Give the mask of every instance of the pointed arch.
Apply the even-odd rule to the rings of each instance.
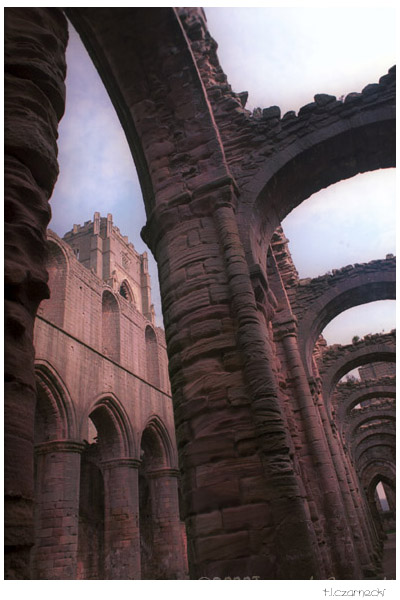
[[[120,295],[130,303],[136,306],[136,303],[134,295],[131,287],[127,280],[125,278],[120,285],[119,292]]]
[[[169,433],[161,418],[156,415],[152,415],[147,421],[140,435],[140,445],[145,451],[145,448],[152,453],[158,468],[177,468],[177,459],[176,452]]]
[[[48,285],[50,292],[50,298],[42,301],[39,311],[44,313],[47,319],[56,325],[62,328],[64,324],[64,318],[67,292],[67,288],[66,284],[69,270],[69,258],[61,242],[53,235],[49,234],[47,244],[47,261],[46,266],[48,274]]]
[[[71,440],[78,439],[78,435],[76,417],[74,406],[67,388],[61,377],[48,361],[37,359],[35,362],[35,369],[37,388],[37,399],[35,423],[35,442],[49,441],[56,439],[67,439]]]
[[[103,460],[118,458],[137,458],[138,454],[136,450],[132,428],[128,414],[120,402],[114,394],[110,393],[105,393],[98,397],[86,412],[81,425],[81,434],[82,438],[87,439],[88,418],[92,421],[97,430],[99,447],[101,458]]]

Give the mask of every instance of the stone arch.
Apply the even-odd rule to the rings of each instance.
[[[100,452],[101,460],[115,459],[120,458],[131,458],[137,456],[132,428],[127,412],[113,393],[104,393],[93,403],[85,414],[81,426],[81,435],[83,439],[89,438],[87,426],[88,419],[91,419],[98,433],[98,438],[103,437],[102,447],[99,448]]]
[[[40,308],[46,309],[46,318],[59,327],[63,327],[67,289],[67,278],[69,270],[69,260],[66,252],[61,243],[55,237],[50,234],[47,243],[47,261],[46,266],[48,274],[48,285],[50,292],[50,298],[42,301]]]
[[[146,368],[147,378],[148,382],[152,384],[157,387],[159,387],[160,383],[159,362],[157,337],[155,332],[153,328],[149,325],[147,325],[145,331],[146,362]]]
[[[381,481],[385,483],[395,490],[396,484],[395,464],[383,459],[375,460],[372,459],[360,468],[358,474],[362,488],[367,490],[373,480],[377,482]]]
[[[166,198],[176,196],[197,186],[197,171],[189,168],[191,159],[186,142],[188,135],[185,125],[190,118],[196,118],[197,134],[204,136],[202,143],[210,143],[212,147],[212,158],[206,157],[208,180],[213,181],[227,175],[227,168],[219,138],[215,134],[214,118],[190,47],[175,8],[159,8],[155,11],[144,8],[106,8],[102,9],[80,8],[68,8],[64,11],[78,32],[101,77],[113,103],[126,135],[136,166],[144,198],[146,213],[150,215],[158,195],[161,202]],[[159,160],[162,156],[169,161],[169,173],[167,179],[162,169],[152,169],[152,162]],[[183,159],[187,165],[186,176],[182,178],[181,168]],[[184,73],[185,77],[170,77],[175,73]],[[154,39],[163,39],[163,44],[154,44]],[[185,179],[193,179],[193,184],[187,185]],[[166,100],[160,104],[159,100],[161,96]],[[130,62],[127,70],[127,56]]]
[[[59,439],[67,439],[72,440],[77,439],[77,427],[74,406],[66,386],[57,372],[47,361],[38,359],[35,362],[35,369],[37,389],[38,394],[37,399],[35,422],[35,439],[36,443]],[[37,431],[38,426],[42,431]]]
[[[118,363],[120,359],[120,311],[118,302],[113,293],[109,290],[105,290],[102,295],[102,353]]]
[[[394,408],[391,412],[387,409],[378,410],[369,411],[368,414],[365,413],[356,417],[349,422],[347,430],[345,436],[351,439],[355,437],[360,427],[367,425],[375,421],[381,420],[383,425],[389,422],[395,423],[396,419]]]
[[[374,476],[372,480],[370,482],[368,487],[376,487],[376,485],[380,482],[384,483],[393,489],[395,489],[395,484],[394,480],[386,475],[379,472],[377,472]]]
[[[161,418],[156,415],[152,415],[147,421],[140,435],[141,446],[146,435],[145,443],[148,444],[148,448],[153,450],[160,468],[177,468],[177,459],[176,452],[169,433]]]
[[[360,468],[364,461],[365,461],[372,457],[385,456],[388,458],[395,460],[395,428],[390,429],[383,426],[379,428],[378,427],[373,431],[368,431],[361,434],[352,442],[352,452],[356,463]]]
[[[350,416],[352,410],[359,404],[368,400],[386,398],[396,398],[396,383],[395,378],[386,378],[379,380],[370,380],[366,382],[357,382],[348,387],[348,383],[341,385],[339,384],[336,389],[334,398],[334,402],[336,413],[336,418],[339,424],[343,424]]]
[[[135,536],[132,511],[135,495],[135,481],[131,473],[136,473],[136,469],[131,469],[132,458],[134,454],[134,441],[128,415],[118,399],[112,394],[106,393],[97,398],[85,413],[81,428],[81,434],[87,444],[82,455],[79,512],[78,579],[116,579],[115,573],[125,574],[125,578],[133,578],[126,575],[136,568],[134,556],[129,564],[120,552],[117,560],[119,542],[126,540],[130,555],[133,546],[131,538]],[[96,429],[97,437],[89,444],[87,440],[89,418]],[[121,519],[121,510],[124,514],[127,522]],[[129,531],[124,532],[124,524]]]
[[[34,579],[54,579],[54,555],[62,555],[65,559],[62,564],[64,577],[73,580],[76,568],[77,512],[76,501],[78,494],[80,455],[83,446],[79,443],[74,406],[66,386],[57,372],[48,361],[36,359],[35,366],[37,397],[34,428],[35,453],[34,458],[34,537],[35,543],[32,553],[32,571]],[[65,543],[68,534],[70,543]],[[42,534],[47,531],[47,536]]]
[[[184,571],[182,525],[180,521],[178,492],[176,462],[172,443],[167,429],[160,418],[153,414],[148,420],[141,434],[141,463],[139,471],[139,513],[142,579],[173,579],[178,578],[178,572],[182,576]],[[177,550],[171,552],[173,545]]]
[[[313,194],[333,184],[361,173],[395,166],[395,114],[394,105],[369,105],[368,109],[358,112],[356,118],[348,117],[346,102],[339,109],[334,123],[327,125],[321,120],[322,125],[316,122],[312,132],[302,136],[285,146],[270,159],[266,160],[263,167],[252,179],[251,188],[254,193],[255,202],[245,209],[245,217],[242,221],[244,230],[244,221],[251,221],[253,226],[248,244],[252,263],[263,264],[272,235],[283,220],[294,208]],[[305,132],[310,122],[310,116],[303,115]],[[299,128],[301,123],[299,116]]]
[[[364,488],[372,515],[375,521],[383,530],[389,525],[388,530],[395,524],[395,480],[383,471],[377,469],[369,480],[364,482]],[[380,503],[378,509],[377,498],[378,500],[377,487],[380,482],[383,486],[388,504],[388,508],[387,512],[384,512]]]
[[[307,285],[298,286],[293,303],[298,321],[298,335],[300,349],[309,377],[312,373],[312,351],[319,336],[327,324],[341,313],[353,307],[380,300],[395,299],[396,291],[396,261],[392,258],[384,260],[377,260],[364,265],[357,265],[339,270],[331,275],[319,277],[310,281]],[[307,297],[305,311],[301,301],[302,296]],[[310,294],[313,298],[310,303]]]
[[[319,365],[319,369],[322,382],[322,389],[325,402],[329,402],[332,393],[336,385],[343,376],[350,371],[358,367],[369,363],[378,362],[395,362],[395,338],[394,334],[381,335],[374,336],[359,343],[345,346],[333,346],[327,348]]]

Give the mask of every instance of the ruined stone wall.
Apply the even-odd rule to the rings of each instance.
[[[308,370],[301,351],[302,336],[285,287],[298,280],[281,232],[272,238],[286,214],[311,194],[339,180],[369,170],[394,166],[395,69],[343,102],[319,93],[311,104],[281,118],[277,106],[250,113],[244,109],[246,93],[233,93],[219,64],[201,9],[66,8],[96,65],[118,113],[138,168],[148,220],[142,234],[158,262],[166,337],[191,577],[258,577],[262,579],[357,578],[376,575],[378,543],[351,464],[326,401],[343,369],[371,360],[394,359],[394,343],[348,351]],[[32,334],[37,305],[46,295],[44,231],[50,214],[46,203],[56,178],[56,123],[62,113],[66,23],[61,11],[53,9],[11,9],[7,24],[7,160],[8,190],[6,339],[8,347],[6,490],[10,512],[6,515],[8,555],[7,577],[27,578],[33,538],[33,460],[33,436],[36,429],[37,498],[36,529],[42,531],[31,554],[37,575],[62,579],[105,574],[107,579],[140,578],[140,479],[147,481],[147,491],[156,490],[170,512],[161,514],[156,505],[147,506],[153,520],[142,548],[152,539],[166,551],[160,560],[165,579],[186,572],[178,548],[181,526],[177,517],[177,475],[171,417],[167,418],[168,382],[155,379],[154,364],[145,354],[162,335],[151,326],[151,306],[137,313],[124,295],[102,284],[73,257],[73,250],[53,246],[49,281],[56,291],[47,305],[51,319],[39,314],[36,329],[36,371],[38,384],[36,426]],[[87,517],[87,498],[79,498],[80,463],[102,492],[93,523]],[[108,256],[101,264],[97,245],[89,266],[103,266],[109,280],[112,274],[112,247],[105,247]],[[92,532],[102,564],[93,561],[94,551],[79,542],[79,529]],[[367,438],[360,439],[359,454],[378,458]],[[35,110],[28,117],[18,109],[21,98]],[[39,85],[37,57],[32,58],[31,48],[40,49]],[[84,428],[89,416],[98,437]],[[25,211],[26,189],[35,200]],[[33,122],[42,135],[31,136]],[[25,244],[34,237],[34,252]],[[141,272],[142,290],[149,285]]]
[[[332,391],[343,375],[353,369],[364,364],[383,361],[393,363],[395,359],[396,337],[395,330],[388,334],[378,334],[366,336],[353,344],[343,346],[338,344],[326,348],[319,363],[319,371],[322,382],[324,393],[324,397],[328,403]]]
[[[137,309],[134,304],[110,288],[105,282],[78,261],[72,248],[50,231],[49,243],[63,254],[64,265],[54,283],[63,287],[63,327],[52,319],[60,305],[58,291],[50,285],[51,297],[40,305],[35,325],[34,339],[39,395],[35,430],[36,444],[36,490],[35,545],[33,551],[33,576],[39,579],[92,579],[185,578],[185,558],[178,503],[176,443],[163,330],[154,327]],[[149,505],[156,507],[156,513],[152,515],[154,534],[149,543],[148,565],[140,565],[140,529],[136,520],[140,510],[138,470],[142,460],[141,444],[144,433],[155,421],[162,437],[157,448],[147,447],[147,460],[151,477],[162,483],[152,484]],[[54,408],[56,389],[45,388],[43,370],[60,386],[70,414]],[[104,328],[104,292],[113,297],[118,312],[109,323],[110,328]],[[58,420],[65,418],[64,433],[50,426],[55,413]],[[118,344],[118,356],[110,352],[112,336]],[[148,347],[147,330],[152,330],[154,342]],[[104,412],[112,406],[117,411],[112,418]],[[151,357],[152,374],[148,366]]]
[[[396,391],[396,378],[392,376],[390,377],[381,377],[376,379],[360,380],[351,380],[340,382],[336,387],[331,399],[339,423],[343,423],[357,405],[368,406],[376,402],[380,402],[382,398],[387,399],[394,398]],[[383,363],[387,365],[391,365],[391,363]]]
[[[315,278],[300,279],[295,285],[292,284],[288,290],[288,294],[292,308],[299,320],[303,319],[305,314],[312,306],[311,310],[317,313],[320,306],[327,302],[326,297],[330,291],[330,299],[345,292],[354,294],[356,289],[362,286],[376,289],[381,285],[390,288],[395,286],[396,258],[390,255],[385,260],[373,260],[368,263],[351,265],[336,269],[331,272]],[[365,300],[369,300],[365,288],[361,297]],[[333,318],[329,313],[329,321]],[[359,303],[359,297],[354,300]],[[342,305],[341,310],[346,310]]]
[[[358,371],[360,376],[360,380],[365,380],[376,379],[386,377],[395,376],[396,372],[396,368],[394,364],[388,363],[382,363],[378,362],[373,364],[360,367]]]

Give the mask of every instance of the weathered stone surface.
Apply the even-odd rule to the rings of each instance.
[[[6,554],[6,577],[29,578],[29,549],[33,543],[32,501],[33,497],[33,420],[35,401],[35,390],[33,364],[33,322],[39,302],[48,295],[46,267],[45,231],[50,215],[48,200],[58,174],[56,141],[57,123],[64,111],[65,48],[67,41],[67,29],[65,17],[59,9],[13,9],[6,10],[5,21],[5,288],[5,339],[6,347],[5,380],[5,460],[7,464],[5,472],[6,542],[9,550]]]
[[[316,94],[313,102],[281,118],[279,107],[245,111],[245,95],[233,92],[221,67],[201,8],[83,8],[65,9],[94,59],[120,117],[138,168],[148,219],[142,234],[158,262],[179,459],[182,499],[187,518],[190,577],[258,576],[262,579],[358,578],[377,569],[381,542],[373,496],[378,476],[393,485],[393,416],[385,405],[373,410],[366,425],[361,414],[343,444],[342,424],[332,412],[331,395],[343,369],[371,360],[394,359],[393,339],[372,339],[346,349],[328,348],[319,337],[321,322],[344,309],[352,295],[352,306],[392,292],[393,264],[350,266],[319,281],[300,282],[279,224],[286,215],[314,192],[361,172],[394,166],[395,70],[342,102],[328,95]],[[143,577],[184,577],[181,529],[177,518],[178,496],[172,468],[176,450],[171,442],[168,463],[159,441],[173,440],[173,431],[150,419],[157,393],[167,385],[166,377],[157,379],[155,361],[139,353],[128,321],[136,322],[127,303],[133,290],[125,286],[117,300],[112,271],[108,275],[109,290],[101,304],[93,273],[80,274],[87,293],[74,302],[92,316],[80,326],[61,308],[71,292],[63,283],[63,256],[50,254],[55,266],[49,277],[54,289],[51,325],[39,316],[36,337],[71,383],[80,409],[75,417],[61,383],[52,397],[42,379],[40,403],[45,423],[37,419],[36,435],[52,431],[47,444],[66,439],[73,446],[52,448],[43,475],[59,474],[66,497],[55,484],[47,486],[57,512],[49,515],[41,494],[41,522],[36,569],[52,578],[138,578],[138,555],[142,553]],[[49,216],[48,199],[57,176],[56,149],[57,123],[62,114],[66,22],[58,9],[6,9],[6,377],[11,389],[6,399],[6,492],[8,496],[6,538],[11,547],[6,577],[29,578],[29,548],[32,544],[33,450],[35,386],[32,322],[40,301],[47,297],[44,233]],[[101,441],[91,450],[76,447],[86,439],[77,424],[88,418],[80,402],[88,402],[94,372],[106,400],[91,413]],[[91,480],[98,500],[93,521],[85,517],[76,536],[78,456],[83,474],[81,489]],[[150,418],[140,449],[140,436],[114,401],[122,390],[130,412]],[[75,558],[91,555],[102,530],[107,550],[101,568]],[[130,361],[146,371],[146,380],[133,383]],[[150,326],[140,343],[152,345],[157,335]],[[142,294],[143,316],[151,321],[151,306]],[[345,442],[353,439],[355,468]],[[142,499],[157,492],[158,506]],[[171,426],[171,408],[165,405],[163,415]],[[95,255],[88,259],[95,271],[100,266]],[[160,551],[147,554],[151,539]],[[57,401],[65,408],[64,420],[60,418]],[[378,450],[382,439],[387,451]]]

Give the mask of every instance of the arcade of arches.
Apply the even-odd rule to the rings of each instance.
[[[395,333],[371,335],[348,346],[327,347],[321,335],[326,324],[345,309],[368,302],[395,298],[395,257],[346,268],[314,280],[299,280],[280,224],[292,209],[318,190],[363,172],[395,166],[395,68],[342,100],[320,93],[296,115],[271,107],[252,113],[245,109],[246,93],[233,93],[219,63],[201,8],[67,8],[8,8],[5,12],[5,294],[5,509],[6,579],[164,579],[245,577],[265,579],[349,579],[380,578],[384,532],[393,521],[395,504],[394,387]],[[50,216],[49,200],[57,177],[57,125],[64,112],[65,49],[68,39],[67,18],[73,23],[100,74],[121,121],[135,161],[148,217],[142,235],[158,263],[170,384],[163,334],[153,326],[145,256],[138,257],[137,282],[127,276],[127,263],[111,265],[110,236],[122,243],[110,217],[95,216],[90,235],[97,245],[79,247],[46,231]],[[390,520],[375,497],[378,483],[385,492]],[[343,375],[356,368],[365,374],[360,381],[342,382]],[[80,310],[80,325],[71,315]]]

